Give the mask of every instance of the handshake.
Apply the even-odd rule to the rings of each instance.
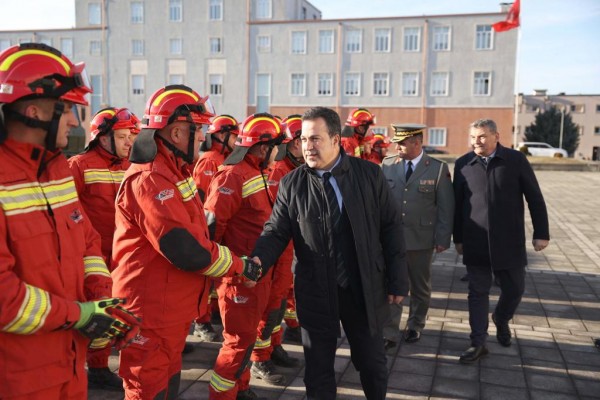
[[[252,258],[245,257],[241,257],[244,264],[243,267],[242,276],[248,280],[245,284],[250,287],[254,286],[259,279],[261,278],[263,270],[259,259],[256,257]]]
[[[119,304],[125,304],[126,300],[121,298],[107,298],[101,300],[78,303],[81,312],[79,320],[75,323],[74,328],[91,340],[89,347],[95,349],[103,348],[113,344],[119,350],[126,348],[140,331],[140,319]]]

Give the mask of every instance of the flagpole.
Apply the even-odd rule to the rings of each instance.
[[[515,61],[515,72],[514,95],[514,103],[513,142],[513,148],[517,151],[518,133],[518,125],[519,117],[518,119],[519,111],[519,97],[518,93],[519,77],[519,48],[521,37],[521,28],[520,26],[516,28],[518,29],[517,36],[516,54]]]

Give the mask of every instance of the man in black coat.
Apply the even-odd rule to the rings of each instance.
[[[460,363],[472,363],[488,353],[486,346],[488,324],[489,296],[493,272],[500,282],[501,294],[492,317],[497,329],[497,341],[505,347],[511,346],[511,333],[508,323],[513,316],[521,300],[525,284],[525,267],[527,263],[525,240],[523,196],[527,201],[533,225],[533,246],[536,252],[542,250],[549,244],[548,215],[543,197],[534,173],[524,154],[502,146],[499,142],[499,135],[495,122],[488,119],[474,121],[470,126],[470,138],[473,150],[458,159],[455,164],[454,175],[455,205],[454,242],[458,253],[463,255],[463,262],[466,266],[469,280],[469,292],[468,297],[471,347],[460,356]]]
[[[401,302],[408,291],[408,283],[404,241],[400,215],[381,170],[377,165],[361,159],[347,156],[340,148],[341,126],[338,114],[330,109],[318,107],[309,110],[303,116],[301,140],[306,164],[291,172],[282,179],[272,213],[256,246],[253,255],[260,259],[264,268],[268,268],[275,262],[290,240],[293,239],[296,258],[294,286],[298,319],[302,328],[302,338],[306,363],[304,380],[308,399],[335,399],[336,391],[334,364],[337,339],[341,335],[340,320],[350,344],[352,362],[360,374],[361,382],[367,399],[385,399],[388,375],[382,333],[382,328],[389,314],[388,304]]]

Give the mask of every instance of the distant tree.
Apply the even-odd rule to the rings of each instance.
[[[549,144],[554,147],[559,147],[561,120],[561,111],[554,106],[545,111],[538,113],[535,118],[535,122],[526,127],[525,134],[526,141],[537,142],[544,142]],[[579,137],[578,126],[572,120],[570,113],[564,113],[564,123],[562,147],[572,156],[579,145]]]

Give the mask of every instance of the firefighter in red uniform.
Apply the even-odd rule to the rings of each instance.
[[[140,131],[131,149],[130,160],[132,164],[125,174],[116,199],[116,228],[113,245],[113,292],[114,296],[125,295],[129,298],[127,307],[143,319],[141,331],[129,348],[121,352],[119,374],[123,379],[126,399],[175,399],[178,395],[181,367],[181,354],[191,322],[198,312],[198,298],[207,299],[201,293],[210,289],[209,277],[236,276],[241,280],[256,280],[260,275],[260,268],[255,264],[232,255],[228,248],[210,241],[201,202],[189,168],[198,156],[200,142],[203,138],[202,125],[207,124],[214,113],[207,97],[203,98],[187,86],[173,85],[158,90],[148,100]]]
[[[285,367],[295,367],[299,365],[299,360],[289,356],[282,346],[282,338],[281,323],[287,308],[288,296],[291,291],[292,305],[295,314],[295,305],[293,301],[293,276],[292,272],[293,252],[293,245],[291,241],[287,248],[278,260],[274,269],[268,303],[259,326],[258,338],[251,359],[253,366],[250,373],[261,380],[265,374],[271,372],[267,361],[271,360],[275,365]],[[304,163],[304,159],[302,153],[300,137],[302,124],[301,115],[291,115],[283,121],[286,126],[286,139],[279,149],[269,176],[270,189],[274,198],[276,197],[279,182],[286,174]],[[297,319],[294,318],[293,322],[299,331]]]
[[[371,112],[364,108],[358,108],[351,111],[345,123],[345,127],[342,133],[341,144],[347,155],[364,159],[367,158],[368,151],[365,151],[364,146],[364,140],[368,135],[369,127],[376,123],[376,118]]]
[[[381,134],[375,134],[368,137],[369,142],[370,146],[370,150],[369,154],[366,159],[376,164],[380,165],[382,162],[384,157],[386,157],[390,142],[389,138]]]
[[[218,171],[210,185],[205,205],[205,212],[215,240],[227,246],[236,254],[249,254],[262,231],[263,224],[268,218],[272,210],[273,198],[268,186],[268,166],[273,162],[278,150],[277,146],[285,139],[284,126],[269,113],[250,115],[244,122],[234,150],[226,160],[222,169]],[[253,348],[257,339],[257,328],[268,300],[272,274],[263,278],[254,288],[248,288],[236,278],[223,278],[216,285],[220,310],[223,321],[223,332],[224,342],[214,366],[214,371],[209,384],[209,399],[255,399],[256,395],[249,387],[250,375],[248,365]],[[270,376],[272,383],[284,381],[282,375],[274,374]]]
[[[2,215],[0,219],[0,369],[0,398],[14,400],[87,399],[87,378],[85,372],[85,356],[88,343],[93,348],[107,347],[116,336],[117,347],[121,347],[136,334],[139,322],[120,308],[123,299],[96,300],[110,296],[111,278],[101,254],[99,235],[93,228],[78,198],[71,172],[60,149],[67,145],[69,131],[78,125],[74,104],[87,104],[85,96],[92,91],[85,80],[84,63],[75,65],[57,50],[44,44],[28,43],[8,48],[0,54],[0,202]]]
[[[224,161],[233,149],[239,130],[238,122],[235,118],[229,115],[224,114],[214,118],[207,132],[209,134],[206,141],[202,143],[201,150],[204,151],[195,165],[193,172],[193,177],[203,202],[210,183],[210,182],[220,166],[222,166]],[[211,313],[218,315],[218,304],[216,291],[213,289],[209,295],[210,307],[207,312],[199,315],[195,322],[194,335],[200,338],[201,341],[212,342],[217,339],[217,335],[211,323]]]
[[[115,197],[125,171],[129,167],[128,155],[133,140],[133,136],[139,132],[138,127],[139,119],[127,109],[106,108],[98,112],[91,121],[91,138],[85,152],[70,158],[68,162],[74,177],[75,184],[80,201],[94,228],[100,234],[102,255],[110,271],[113,235],[115,227],[114,220],[115,211],[114,206]],[[110,347],[97,350],[89,350],[87,355],[88,373],[88,388],[123,391],[122,380],[108,368],[108,360],[110,353]]]

